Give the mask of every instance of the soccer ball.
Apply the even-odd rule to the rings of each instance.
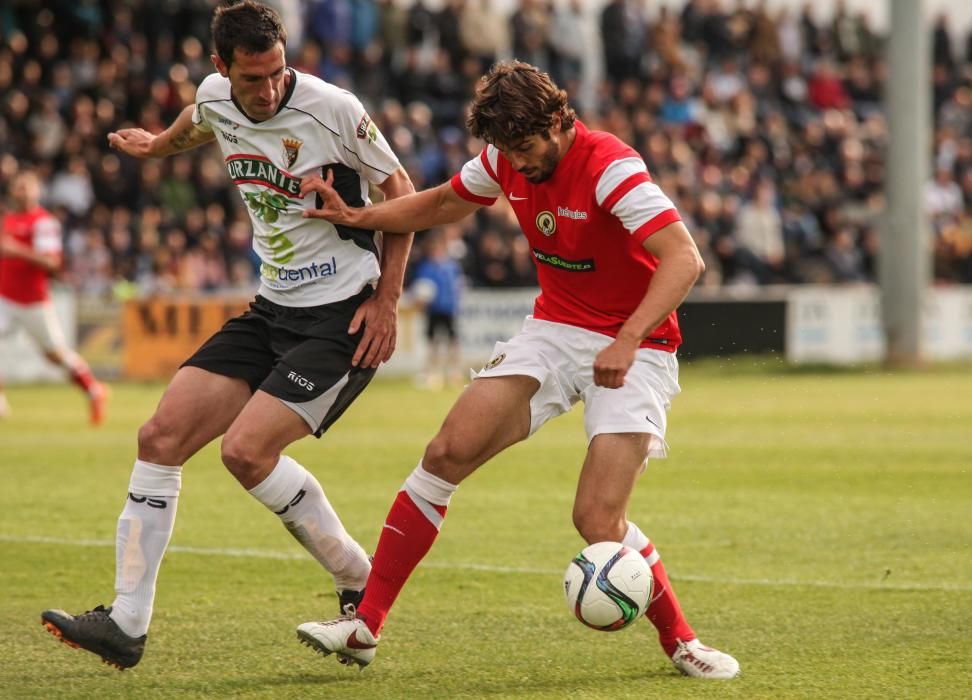
[[[591,628],[603,631],[615,631],[627,627],[643,615],[651,598],[653,579],[651,570],[645,559],[636,551],[617,542],[600,542],[586,547],[570,562],[564,576],[564,591],[569,609],[581,622]]]

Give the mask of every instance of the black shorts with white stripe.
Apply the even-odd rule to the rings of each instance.
[[[356,310],[374,291],[367,285],[361,292],[345,300],[315,307],[285,307],[257,295],[247,312],[226,322],[223,327],[205,342],[183,365],[196,367],[225,376],[243,379],[253,392],[261,390],[281,400],[307,422],[315,436],[320,437],[343,413],[373,378],[376,369],[351,366],[351,360],[363,333],[363,328],[353,335],[346,332]]]

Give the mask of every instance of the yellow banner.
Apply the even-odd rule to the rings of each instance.
[[[230,318],[238,315],[248,309],[249,301],[237,298],[191,299],[158,298],[149,300],[130,300],[125,303],[123,315],[124,342],[123,361],[124,376],[129,379],[149,380],[169,379],[181,364]]]

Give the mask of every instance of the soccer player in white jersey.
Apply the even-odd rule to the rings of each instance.
[[[364,210],[348,208],[330,179],[305,178],[301,191],[321,194],[323,207],[306,215],[348,225],[407,231],[456,221],[504,196],[508,199],[531,246],[540,287],[533,314],[510,341],[498,343],[489,362],[459,398],[394,501],[382,529],[363,601],[353,614],[329,622],[300,624],[298,638],[325,654],[336,653],[342,662],[366,665],[374,658],[381,628],[399,592],[436,537],[458,484],[494,455],[538,430],[545,422],[583,401],[589,446],[582,464],[572,521],[586,542],[619,541],[643,554],[653,571],[656,591],[646,613],[658,632],[661,645],[679,671],[694,678],[727,679],[738,675],[739,663],[727,654],[702,645],[683,614],[657,550],[626,513],[630,495],[648,457],[664,457],[667,408],[679,390],[675,352],[681,340],[675,311],[703,270],[702,260],[674,205],[652,181],[639,154],[612,135],[588,130],[568,105],[566,94],[535,67],[516,61],[498,64],[479,82],[467,122],[470,131],[489,145],[447,184]]]
[[[60,270],[62,262],[61,225],[57,218],[40,206],[42,186],[39,176],[34,171],[24,170],[12,177],[9,193],[13,208],[0,219],[0,338],[22,328],[41,350],[48,361],[61,366],[68,372],[72,382],[81,388],[88,397],[91,423],[97,425],[103,422],[107,390],[94,376],[84,359],[67,346],[50,297],[49,278]],[[0,419],[10,412],[0,376]],[[0,358],[6,362],[13,358]]]
[[[60,610],[44,610],[41,621],[59,638],[97,654],[120,669],[135,665],[141,659],[152,612],[158,568],[172,532],[181,480],[181,465],[220,434],[222,462],[250,494],[280,517],[287,529],[334,578],[342,606],[359,601],[370,567],[367,555],[342,525],[316,478],[282,450],[308,433],[320,437],[351,404],[394,350],[397,309],[411,237],[393,236],[382,241],[380,232],[303,217],[316,203],[301,192],[301,179],[327,171],[341,194],[356,206],[367,206],[369,182],[390,199],[415,191],[407,175],[356,97],[309,75],[298,73],[285,65],[286,32],[277,13],[262,4],[246,0],[217,7],[212,24],[216,73],[207,77],[198,88],[195,105],[187,107],[170,127],[156,137],[141,129],[125,129],[109,135],[110,146],[135,157],[161,157],[216,141],[250,214],[254,232],[253,244],[262,261],[260,289],[248,312],[231,320],[182,365],[170,383],[154,415],[138,432],[138,452],[117,530],[114,604],[74,616]]]

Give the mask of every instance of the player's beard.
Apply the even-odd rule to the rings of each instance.
[[[549,144],[542,157],[538,167],[530,169],[531,173],[530,175],[523,173],[527,180],[534,184],[539,184],[549,179],[554,172],[559,162],[559,146],[556,139],[550,139]]]

